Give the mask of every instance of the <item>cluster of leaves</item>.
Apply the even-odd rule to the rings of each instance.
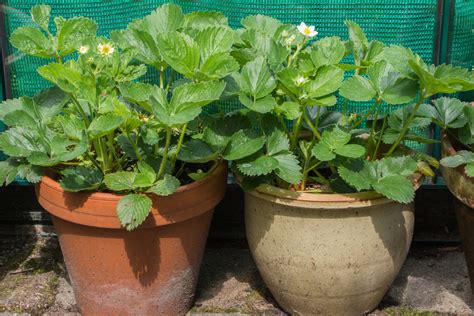
[[[455,168],[465,164],[466,175],[474,178],[474,106],[466,102],[462,102],[457,99],[443,97],[433,101],[433,107],[425,107],[421,109],[421,115],[431,118],[431,120],[443,128],[447,134],[447,137],[451,139],[455,145],[461,149],[454,155],[443,158],[440,162],[444,167]]]
[[[236,93],[247,113],[262,131],[246,135],[246,144],[255,144],[246,156],[226,157],[234,162],[235,170],[240,175],[244,187],[252,188],[263,182],[293,190],[344,192],[374,190],[396,201],[407,203],[413,200],[414,192],[410,176],[417,172],[432,176],[439,164],[433,157],[409,150],[401,144],[406,140],[422,143],[433,143],[438,141],[420,136],[415,130],[425,128],[432,123],[463,125],[467,120],[457,112],[452,112],[450,104],[441,109],[444,99],[434,100],[434,107],[423,103],[437,93],[450,93],[474,89],[474,75],[467,70],[449,65],[426,65],[420,57],[405,47],[394,45],[388,46],[378,41],[369,41],[359,25],[347,20],[349,38],[346,42],[338,37],[326,37],[315,41],[295,27],[266,16],[258,15],[244,18],[232,54],[241,66],[240,71],[232,76],[238,88]],[[372,102],[371,108],[363,114],[348,113],[347,102]],[[339,101],[343,109],[341,114],[330,109]],[[465,126],[462,135],[472,138],[472,132]],[[390,105],[400,105],[399,109],[392,111]],[[345,63],[352,55],[353,63]],[[461,102],[451,99],[450,103]]]
[[[96,36],[97,24],[88,18],[54,18],[56,34],[50,32],[50,6],[39,5],[32,8],[31,15],[37,27],[20,27],[12,33],[11,43],[23,53],[48,59],[50,63],[38,69],[38,73],[54,85],[35,96],[9,100],[0,105],[0,118],[9,128],[0,135],[0,149],[11,157],[0,164],[0,183],[10,184],[17,175],[36,183],[47,170],[55,172],[62,187],[68,191],[108,191],[123,194],[117,209],[119,220],[129,230],[136,228],[147,218],[152,206],[150,195],[170,195],[183,183],[200,180],[212,172],[222,159],[231,161],[244,188],[254,188],[263,182],[293,190],[344,192],[374,190],[394,200],[405,203],[412,201],[414,192],[410,177],[416,172],[432,175],[439,162],[430,156],[408,150],[401,142],[409,140],[424,143],[437,142],[416,134],[415,129],[424,128],[433,122],[449,129],[456,129],[459,142],[472,147],[474,109],[455,99],[441,98],[429,105],[424,102],[434,94],[474,90],[474,75],[467,70],[447,65],[427,65],[409,49],[369,40],[356,22],[347,21],[349,40],[329,36],[313,42],[311,37],[317,33],[261,15],[245,17],[242,21],[243,28],[234,30],[229,27],[225,16],[215,12],[197,12],[183,14],[179,5],[165,4],[144,18],[131,22],[126,29],[112,32],[109,39]],[[231,113],[204,114],[203,107],[222,98],[239,99],[245,108]],[[361,114],[347,112],[347,102],[372,102],[370,109]],[[151,84],[139,79],[152,67],[159,75],[158,83]],[[447,164],[472,163],[472,157],[461,151],[462,160],[455,158]],[[342,114],[333,110],[339,99],[342,104]],[[386,108],[392,105],[404,105],[395,111]],[[352,56],[354,63],[345,63]]]
[[[249,128],[248,119],[219,115],[202,115],[202,108],[219,99],[226,89],[226,78],[240,67],[230,53],[236,37],[223,14],[208,12],[182,13],[180,7],[166,3],[144,19],[134,21],[124,30],[112,32],[111,39],[96,37],[97,24],[88,18],[54,18],[56,34],[50,32],[50,6],[39,5],[32,8],[31,15],[36,27],[25,26],[15,30],[11,38],[12,45],[26,54],[51,59],[50,63],[38,69],[38,73],[54,86],[31,98],[24,97],[7,101],[0,105],[0,118],[9,128],[0,135],[0,150],[11,157],[0,164],[0,183],[10,184],[17,175],[33,182],[38,182],[47,170],[55,172],[62,187],[68,191],[108,191],[123,194],[117,209],[119,220],[129,230],[136,228],[147,218],[152,206],[151,194],[166,195],[173,194],[181,184],[204,178],[216,167],[223,156],[239,154],[235,146],[242,129]],[[156,85],[137,80],[146,73],[148,66],[158,70],[160,80]]]

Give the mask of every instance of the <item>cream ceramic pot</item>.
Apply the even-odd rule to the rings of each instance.
[[[277,301],[284,310],[292,314],[310,315],[314,314],[333,315],[361,315],[374,309],[380,302],[399,271],[407,255],[412,238],[414,222],[414,204],[401,204],[385,198],[374,192],[347,194],[314,194],[293,192],[262,184],[257,190],[245,192],[245,213],[247,236],[252,254],[264,281]]]

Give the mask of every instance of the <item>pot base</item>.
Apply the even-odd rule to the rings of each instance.
[[[474,209],[469,207],[462,202],[455,198],[454,199],[454,207],[457,219],[459,229],[463,246],[464,253],[469,273],[471,288],[474,293],[474,234],[472,233],[474,229]]]
[[[95,228],[69,222],[53,216],[54,225],[58,234],[59,240],[77,302],[82,313],[88,315],[184,315],[192,305],[202,257],[213,212],[212,211],[178,224],[141,229],[130,232],[123,230]]]
[[[414,221],[414,205],[397,203],[383,198],[338,202],[336,194],[331,202],[329,196],[316,196],[306,195],[297,199],[278,197],[256,191],[246,192],[246,221],[247,237],[252,254],[263,279],[278,303],[290,314],[303,315],[361,315],[376,308],[398,273],[407,255],[412,238]],[[340,199],[348,199],[347,195]]]

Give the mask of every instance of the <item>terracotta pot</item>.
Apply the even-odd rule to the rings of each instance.
[[[152,196],[153,206],[152,213],[138,229],[129,232],[122,228],[116,215],[116,206],[121,196],[107,193],[75,193],[65,192],[55,180],[45,176],[36,187],[37,200],[52,216],[78,306],[83,315],[184,315],[192,304],[202,257],[214,208],[224,196],[226,188],[227,167],[223,162],[210,176],[202,180],[181,187],[172,195],[165,197]]]
[[[471,288],[474,292],[474,236],[472,233],[474,230],[474,178],[467,176],[463,165],[456,168],[451,168],[441,167],[441,171],[446,184],[451,193],[456,197],[454,207],[458,223],[459,229],[470,277]],[[446,133],[442,133],[442,156],[445,157],[455,155],[456,151]]]
[[[399,271],[407,255],[412,238],[414,222],[414,204],[401,204],[388,199],[374,192],[368,192],[349,194],[317,194],[293,192],[262,184],[258,189],[245,193],[245,213],[247,236],[251,252],[264,281],[281,307],[290,314],[305,315],[321,314],[326,315],[361,315],[374,309],[380,302]],[[418,175],[416,187],[418,187],[422,177]]]

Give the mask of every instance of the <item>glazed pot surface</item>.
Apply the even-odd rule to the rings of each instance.
[[[450,191],[455,197],[466,205],[470,208],[474,208],[474,178],[467,176],[465,172],[464,165],[462,165],[456,168],[450,168],[441,166],[441,172],[444,180],[447,186]],[[446,157],[454,155],[458,152],[456,150],[453,146],[447,134],[443,131],[442,138],[442,157]]]
[[[472,233],[474,230],[474,178],[468,177],[465,172],[463,165],[456,168],[450,168],[441,166],[441,171],[445,182],[448,188],[455,198],[454,208],[456,215],[466,261],[469,272],[471,287],[474,291],[474,236]],[[457,153],[445,131],[442,136],[442,156],[445,157],[454,155]]]
[[[179,188],[175,194],[165,197],[152,196],[153,206],[152,213],[141,227],[130,232],[120,227],[115,208],[120,196],[106,193],[73,193],[65,192],[60,188],[58,183],[48,178],[37,185],[37,196],[40,203],[52,216],[78,305],[83,315],[184,315],[192,304],[201,261],[214,208],[224,195],[226,187],[227,168],[223,163],[207,178]]]
[[[251,251],[264,281],[279,304],[290,314],[310,315],[314,314],[331,315],[361,315],[374,309],[380,302],[398,273],[407,255],[412,238],[414,222],[414,204],[400,204],[370,192],[343,195],[333,194],[300,194],[267,186],[265,190],[259,189],[245,193],[247,237]]]

